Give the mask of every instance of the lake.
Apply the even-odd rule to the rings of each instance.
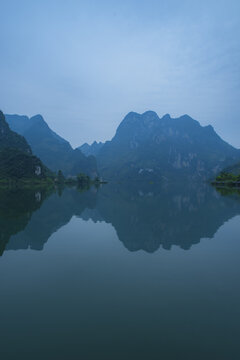
[[[240,198],[238,194],[223,195],[207,184],[163,184],[138,183],[134,184],[107,184],[98,189],[94,187],[87,191],[81,191],[71,188],[54,192],[43,190],[0,190],[0,284],[1,288],[0,307],[1,359],[68,360],[74,359],[93,360],[151,359],[231,360],[240,359],[239,339],[240,331]]]

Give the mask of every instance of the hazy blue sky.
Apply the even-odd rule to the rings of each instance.
[[[0,45],[1,49],[0,62],[0,108],[6,113],[17,113],[31,116],[40,112],[52,128],[75,146],[87,141],[111,139],[118,124],[129,111],[143,112],[149,109],[154,110],[161,116],[166,113],[176,116],[187,113],[199,121],[203,125],[212,124],[220,135],[235,146],[240,147],[240,0],[227,0],[193,0],[189,1],[179,0],[133,0],[63,1],[27,0],[8,1],[0,0]]]

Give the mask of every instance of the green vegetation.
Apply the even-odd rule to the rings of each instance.
[[[45,167],[39,159],[31,154],[25,153],[20,150],[9,148],[5,148],[0,151],[0,178],[9,179],[24,179],[22,178],[29,179],[46,179],[46,177],[51,175],[50,171]]]
[[[240,187],[240,174],[235,174],[224,171],[218,175],[212,183],[214,186],[219,187]]]
[[[226,186],[224,187],[216,187],[217,191],[223,196],[232,196],[237,195],[239,199],[240,192],[240,188],[238,187]]]
[[[240,182],[240,174],[238,175],[236,175],[231,173],[223,172],[222,172],[216,177],[216,181],[225,182]]]
[[[68,177],[68,178],[64,180],[64,184],[71,186],[78,186],[76,187],[85,189],[90,188],[91,185],[99,186],[101,184],[105,184],[106,182],[107,181],[103,181],[98,177],[94,177],[96,178],[92,179],[87,175],[83,173],[79,173],[76,177]]]
[[[13,179],[7,178],[9,179],[3,178],[5,179],[0,179],[0,189],[47,189],[51,189],[55,187],[54,182],[51,178],[41,179],[43,180],[35,179]]]

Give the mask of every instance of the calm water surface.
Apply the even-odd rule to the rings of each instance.
[[[236,195],[223,196],[207,185],[159,186],[152,184],[110,184],[98,189],[93,188],[86,192],[68,189],[54,193],[33,190],[23,191],[0,191],[0,282],[1,290],[0,305],[1,359],[87,360],[170,359],[236,360],[240,358],[239,338],[240,334],[240,198]]]

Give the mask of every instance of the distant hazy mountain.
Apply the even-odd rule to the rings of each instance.
[[[214,175],[227,166],[240,160],[240,150],[236,149],[224,141],[217,135],[212,126],[208,126],[202,127],[198,122],[187,115],[174,119],[167,114],[161,118],[154,112],[148,111],[142,114],[132,112],[127,115],[119,126],[113,139],[104,144],[97,155],[99,169],[102,175],[106,178],[122,178],[126,179],[147,178],[177,178],[182,177],[201,178],[206,179]]]
[[[78,149],[73,150],[69,142],[62,138],[49,128],[48,124],[46,123],[41,115],[37,115],[33,117],[29,118],[27,116],[11,115],[6,115],[6,119],[11,129],[24,136],[25,138],[31,146],[33,153],[39,157],[51,170],[55,171],[62,170],[65,175],[75,175],[81,172],[85,173],[93,177],[97,175],[97,169],[96,160],[93,156],[87,157]]]
[[[4,114],[0,110],[0,178],[30,178],[39,177],[37,178],[45,177],[48,171],[48,170],[37,157],[32,155],[31,149],[24,137],[10,130],[9,126],[5,120]]]
[[[85,143],[77,148],[78,149],[82,151],[82,153],[86,155],[87,156],[91,155],[96,156],[97,156],[101,148],[103,147],[104,143],[100,142],[98,142],[94,141],[90,146],[88,143]]]

